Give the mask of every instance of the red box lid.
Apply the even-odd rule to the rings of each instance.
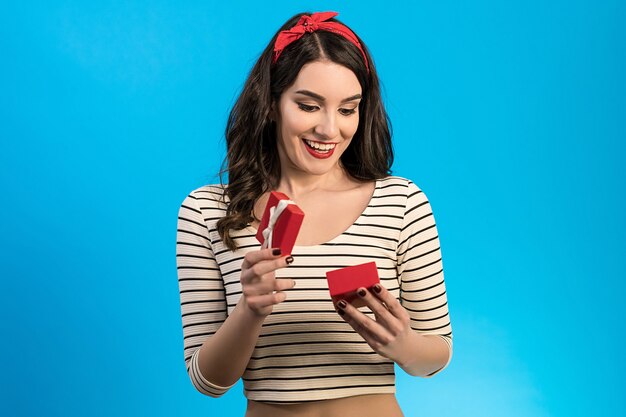
[[[273,247],[280,247],[283,256],[291,253],[304,218],[304,213],[296,204],[289,204],[282,213],[274,227],[273,234]],[[267,226],[269,222],[270,212],[270,208],[278,205],[280,200],[290,200],[286,194],[276,191],[272,191],[270,195],[256,235],[257,240],[262,244],[264,243],[263,231]]]

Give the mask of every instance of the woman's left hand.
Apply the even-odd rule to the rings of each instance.
[[[375,321],[344,300],[340,300],[336,305],[338,312],[350,326],[354,328],[378,354],[400,364],[404,363],[406,352],[409,351],[407,344],[413,343],[416,333],[410,328],[410,315],[394,296],[390,294],[385,287],[377,283],[371,292],[362,287],[357,290],[358,295],[375,315]]]

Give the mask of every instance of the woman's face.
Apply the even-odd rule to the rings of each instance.
[[[327,61],[314,61],[303,66],[293,85],[284,91],[279,102],[279,112],[275,117],[277,124],[277,144],[283,173],[287,175],[301,173],[316,175],[322,175],[338,167],[339,159],[348,146],[358,127],[359,119],[358,106],[362,95],[361,87],[354,73],[346,67]],[[314,146],[322,149],[316,150],[309,147],[312,141]]]

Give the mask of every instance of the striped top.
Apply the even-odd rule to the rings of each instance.
[[[356,221],[341,234],[325,243],[313,246],[295,246],[292,252],[295,261],[287,267],[275,271],[276,278],[291,277],[298,284],[287,292],[287,300],[275,306],[265,320],[254,350],[243,376],[244,394],[250,400],[278,403],[289,403],[328,399],[367,394],[395,393],[394,362],[377,354],[337,313],[331,301],[325,274],[329,270],[375,261],[382,284],[398,299],[411,316],[411,326],[416,332],[439,335],[449,346],[449,357],[444,367],[427,376],[432,376],[447,367],[452,355],[452,336],[438,235],[430,204],[425,194],[410,180],[397,176],[388,176],[376,181],[376,188],[368,205]],[[240,281],[241,265],[246,251],[261,249],[254,229],[250,224],[244,229],[230,232],[240,248],[234,253],[224,245],[214,224],[225,215],[226,206],[222,203],[223,189],[218,185],[204,185],[192,191],[184,200],[179,210],[176,253],[183,330],[184,358],[191,382],[200,393],[217,398],[231,387],[218,386],[204,378],[198,367],[198,350],[205,340],[213,335],[235,307],[242,293]],[[373,313],[366,307],[359,307],[360,311],[374,319]]]

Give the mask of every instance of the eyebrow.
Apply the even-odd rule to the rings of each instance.
[[[318,94],[308,90],[299,90],[294,93],[309,96],[322,102],[325,102],[325,98],[322,96]],[[341,103],[343,103],[351,101],[362,98],[362,94],[356,94],[354,95],[346,98],[341,101]]]

